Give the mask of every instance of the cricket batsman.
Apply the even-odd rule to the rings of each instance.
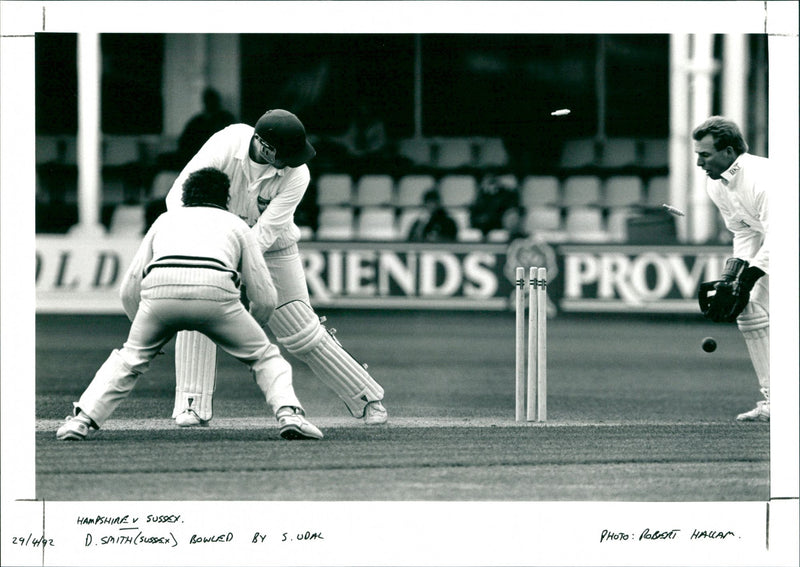
[[[764,399],[759,401],[754,409],[738,415],[737,421],[770,421],[769,300],[769,251],[768,194],[773,181],[769,159],[748,154],[748,147],[738,126],[731,120],[718,116],[712,116],[693,130],[694,150],[697,156],[697,164],[708,176],[707,193],[718,209],[727,228],[733,235],[733,257],[728,259],[720,280],[702,283],[699,289],[700,308],[705,316],[715,322],[736,322],[744,338]]]
[[[300,232],[294,221],[294,214],[309,185],[310,173],[306,164],[317,152],[307,138],[304,126],[294,114],[285,110],[268,110],[253,126],[242,124],[231,125],[213,135],[183,169],[165,199],[168,211],[180,208],[181,187],[191,172],[210,167],[222,170],[231,180],[229,210],[247,223],[255,235],[277,291],[277,307],[267,323],[277,341],[292,355],[309,366],[316,376],[342,400],[352,415],[370,425],[386,423],[388,415],[382,402],[384,390],[357,360],[347,352],[329,330],[323,325],[311,306],[303,267],[298,247]],[[212,418],[212,403],[216,377],[216,347],[205,335],[193,331],[179,332],[176,341],[176,394],[173,416],[180,427],[207,425]]]

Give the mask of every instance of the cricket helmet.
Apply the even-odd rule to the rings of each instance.
[[[268,110],[257,122],[255,126],[255,134],[265,142],[275,149],[275,159],[283,161],[288,167],[297,167],[307,162],[316,155],[316,151],[307,138],[305,129],[302,123],[295,115],[288,111],[280,109]]]

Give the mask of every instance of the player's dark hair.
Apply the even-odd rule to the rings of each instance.
[[[721,116],[712,116],[694,129],[692,136],[695,141],[699,141],[706,136],[710,134],[714,141],[714,146],[716,150],[721,150],[729,146],[733,149],[736,154],[740,155],[748,151],[748,146],[737,124],[731,120]]]
[[[184,206],[211,206],[226,209],[229,197],[230,180],[226,174],[218,169],[209,167],[198,170],[190,174],[184,183],[182,189],[182,199]]]

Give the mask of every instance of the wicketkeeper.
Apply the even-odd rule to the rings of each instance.
[[[701,284],[699,290],[700,308],[705,316],[715,322],[736,322],[743,335],[764,399],[758,402],[754,409],[736,416],[738,421],[770,421],[769,302],[768,191],[774,181],[768,159],[749,154],[747,145],[738,126],[727,118],[712,116],[693,131],[694,150],[697,155],[697,164],[708,174],[707,193],[719,210],[726,226],[733,234],[733,258],[728,259],[720,280]]]
[[[298,245],[300,231],[294,223],[294,214],[308,187],[311,177],[306,163],[317,153],[307,138],[304,126],[295,115],[285,110],[269,110],[259,119],[254,127],[244,124],[234,124],[213,135],[183,169],[166,198],[167,210],[180,208],[180,187],[191,172],[211,166],[224,172],[231,178],[231,195],[228,210],[239,216],[252,228],[277,290],[277,308],[267,324],[278,342],[292,355],[309,366],[316,376],[338,395],[355,418],[363,418],[366,424],[383,424],[389,417],[382,403],[384,390],[355,358],[349,354],[321,322],[311,305]],[[180,332],[176,341],[176,395],[173,416],[179,426],[206,425],[212,418],[212,402],[216,377],[216,347],[208,338],[197,332]]]

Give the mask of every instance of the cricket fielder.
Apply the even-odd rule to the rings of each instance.
[[[94,430],[99,429],[131,391],[154,357],[179,329],[195,329],[210,337],[226,351],[247,365],[279,423],[281,436],[287,439],[321,439],[324,435],[308,421],[293,389],[291,367],[257,321],[266,321],[274,310],[277,295],[253,234],[243,221],[225,210],[228,197],[229,179],[221,171],[209,168],[196,171],[186,179],[183,189],[184,207],[162,214],[147,232],[123,280],[121,294],[125,311],[132,323],[128,337],[122,348],[113,351],[75,405],[72,414],[56,433],[59,440],[83,440]],[[247,312],[241,301],[240,282],[246,286],[251,313]]]
[[[359,362],[351,356],[323,325],[311,306],[303,267],[297,243],[301,232],[294,223],[294,214],[308,187],[311,175],[306,164],[317,153],[307,139],[305,128],[295,115],[285,110],[271,110],[262,115],[254,127],[244,124],[231,125],[213,135],[183,169],[166,198],[167,210],[180,208],[180,187],[191,172],[208,167],[219,168],[231,178],[231,195],[228,210],[241,218],[251,227],[267,265],[277,292],[277,308],[267,324],[277,340],[291,354],[308,365],[317,377],[343,401],[352,415],[368,424],[383,424],[389,417],[382,403],[384,391]],[[216,346],[199,332],[180,332],[176,341],[176,395],[173,416],[179,426],[206,425],[212,418],[212,403],[216,373]]]
[[[727,228],[733,235],[733,257],[728,259],[720,280],[701,284],[699,293],[700,307],[706,317],[717,322],[736,322],[744,338],[764,399],[759,401],[753,410],[737,415],[738,421],[770,421],[769,312],[769,250],[768,193],[773,181],[769,159],[749,154],[747,145],[737,125],[729,119],[713,115],[693,131],[694,149],[697,156],[697,163],[708,175],[707,193],[718,209]]]

